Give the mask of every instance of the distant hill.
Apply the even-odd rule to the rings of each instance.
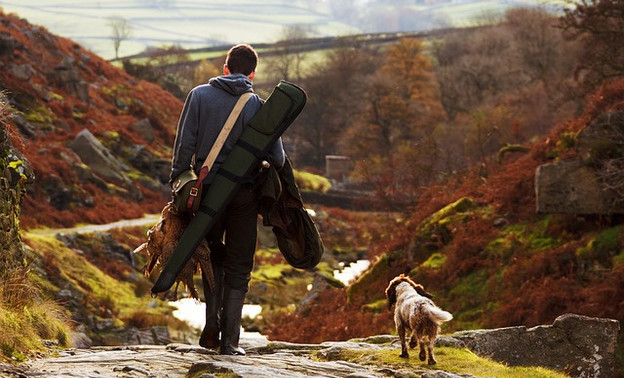
[[[128,40],[120,45],[120,56],[136,54],[150,47],[177,45],[187,48],[196,48],[214,45],[247,42],[268,42],[277,40],[283,27],[295,24],[305,25],[314,29],[314,34],[320,36],[340,35],[359,31],[358,29],[332,19],[326,6],[310,7],[295,2],[273,1],[253,2],[237,0],[224,3],[220,1],[188,1],[184,2],[131,0],[127,1],[96,1],[66,2],[60,3],[47,0],[34,0],[27,3],[9,2],[2,3],[5,12],[13,12],[79,43],[106,58],[114,58],[114,53],[108,17],[119,16],[125,18],[132,26],[132,34]]]
[[[119,56],[138,54],[148,48],[176,45],[189,49],[244,42],[251,43],[269,43],[279,40],[284,27],[296,25],[304,27],[311,37],[337,36],[355,33],[413,31],[472,25],[479,19],[491,18],[509,8],[521,6],[548,6],[556,12],[562,1],[517,0],[462,0],[358,1],[354,2],[303,0],[286,2],[277,0],[254,3],[242,0],[223,2],[214,0],[177,2],[165,0],[94,1],[88,0],[77,2],[58,2],[50,0],[32,0],[27,2],[3,1],[1,5],[6,13],[15,13],[47,28],[54,33],[64,36],[84,46],[100,56],[110,59],[115,57],[109,18],[113,16],[123,17],[132,27],[132,34],[120,44]]]

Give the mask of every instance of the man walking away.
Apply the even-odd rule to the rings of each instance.
[[[245,351],[239,347],[241,313],[252,272],[257,234],[258,201],[254,179],[250,177],[243,183],[221,218],[206,236],[210,249],[216,289],[212,292],[202,271],[206,308],[206,323],[198,343],[205,348],[220,348],[220,353],[228,355],[245,355]],[[209,153],[220,131],[238,99],[244,93],[253,93],[252,82],[255,77],[258,55],[250,45],[242,44],[230,48],[223,69],[223,75],[210,79],[208,83],[192,88],[187,97],[179,121],[174,147],[170,183],[181,173],[192,165],[197,173]],[[261,107],[262,101],[257,95],[253,95],[246,104],[232,129],[203,184],[208,186],[213,181],[216,172],[234,146],[246,124]],[[281,138],[274,145],[269,157],[275,167],[282,167],[285,159]]]

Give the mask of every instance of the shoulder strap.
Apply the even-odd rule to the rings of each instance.
[[[239,98],[233,109],[220,132],[215,142],[203,164],[200,170],[200,182],[210,170],[229,135],[239,115],[246,103],[253,95],[253,93],[244,93]],[[201,172],[205,172],[203,178]]]

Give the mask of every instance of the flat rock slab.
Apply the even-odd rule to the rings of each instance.
[[[187,348],[186,352],[159,346],[143,346],[139,349],[134,348],[111,350],[94,349],[73,351],[71,355],[35,361],[29,364],[29,368],[23,372],[23,377],[82,377],[86,378],[151,377],[184,377],[188,374],[200,372],[208,376],[223,374],[242,377],[300,377],[304,375],[314,377],[383,377],[383,374],[374,372],[362,366],[342,361],[321,362],[312,360],[309,356],[300,356],[286,352],[278,352],[268,355],[264,355],[249,353],[246,357],[222,356],[209,351],[203,352],[198,348]]]
[[[209,356],[202,361],[193,364],[189,373],[201,372],[205,374],[229,374],[242,377],[259,377],[292,378],[304,376],[317,377],[382,377],[384,376],[359,365],[342,361],[321,362],[315,361],[308,357],[298,356],[291,353],[278,352],[270,355],[249,355],[243,358],[226,356]]]
[[[86,378],[129,377],[183,377],[188,371],[192,364],[201,359],[202,355],[198,353],[183,353],[168,349],[164,346],[144,346],[140,348],[131,348],[106,350],[97,348],[75,350],[56,358],[48,358],[31,362],[25,373],[27,377],[82,377]]]
[[[362,365],[341,360],[345,350],[366,354],[386,348],[399,349],[395,344],[396,336],[384,335],[342,342],[326,342],[319,344],[302,344],[283,342],[270,342],[262,335],[244,332],[241,336],[241,345],[247,352],[247,356],[222,356],[211,350],[188,344],[170,344],[166,346],[148,345],[138,345],[119,347],[96,347],[89,349],[74,349],[61,352],[59,357],[36,360],[15,368],[0,365],[0,376],[16,378],[39,377],[84,377],[88,378],[147,377],[178,377],[193,376],[206,378],[222,376],[235,377],[259,377],[282,378],[307,376],[316,377],[382,377],[465,378],[469,376],[411,366],[409,370],[394,370],[388,366],[369,365],[362,359]],[[470,349],[477,354],[513,366],[543,366],[566,372],[573,377],[612,377],[614,372],[619,322],[611,319],[592,318],[574,314],[564,314],[556,319],[553,324],[534,327],[510,327],[491,330],[477,330],[457,332],[449,336],[439,336],[436,344]],[[317,356],[326,361],[318,361]]]
[[[58,357],[32,361],[22,368],[21,375],[11,375],[15,377],[82,377],[86,378],[151,377],[184,377],[190,373],[199,373],[206,377],[222,375],[245,377],[301,377],[301,375],[323,377],[384,377],[383,373],[373,371],[366,367],[342,361],[317,361],[311,358],[311,351],[334,347],[340,343],[326,343],[320,345],[285,343],[269,343],[265,338],[248,335],[241,340],[241,344],[248,352],[246,357],[217,355],[214,351],[187,344],[171,344],[166,346],[146,345],[115,347],[96,347],[89,349],[77,349],[65,351]],[[353,347],[353,343],[345,343],[345,346]],[[371,349],[380,347],[370,344]]]
[[[11,378],[45,377],[62,378],[68,377],[101,378],[162,377],[178,377],[195,376],[208,378],[221,376],[236,377],[249,377],[292,378],[304,376],[311,377],[332,377],[365,378],[395,376],[408,377],[421,376],[431,378],[462,378],[467,377],[439,371],[395,371],[389,368],[366,366],[338,360],[318,361],[312,357],[316,350],[329,356],[338,349],[379,350],[381,346],[362,342],[328,342],[320,344],[301,344],[281,342],[268,342],[266,338],[246,335],[240,344],[247,350],[247,356],[221,356],[210,350],[187,344],[171,344],[166,346],[150,345],[143,345],[119,347],[96,347],[89,349],[75,349],[62,352],[59,357],[36,360],[12,371],[6,370]]]

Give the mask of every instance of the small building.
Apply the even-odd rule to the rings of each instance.
[[[354,166],[354,162],[350,157],[337,155],[325,155],[325,175],[328,179],[342,183],[346,182],[352,171]]]

